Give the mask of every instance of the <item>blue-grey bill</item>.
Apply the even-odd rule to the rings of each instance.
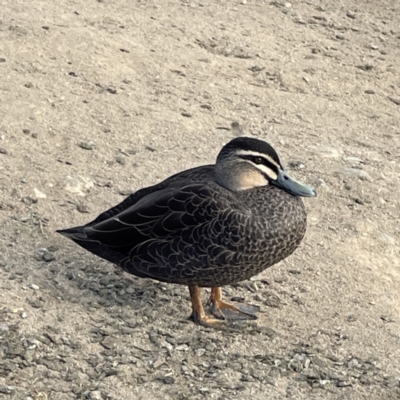
[[[316,190],[312,187],[304,184],[292,178],[284,171],[280,171],[276,180],[272,181],[271,183],[280,188],[291,194],[296,196],[309,197],[314,197],[317,195]]]

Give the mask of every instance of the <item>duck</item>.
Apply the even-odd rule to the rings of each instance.
[[[215,327],[224,322],[227,314],[232,313],[255,320],[259,307],[248,304],[224,301],[221,287],[247,280],[291,255],[299,246],[306,234],[307,216],[302,197],[316,197],[315,189],[296,180],[288,174],[274,148],[264,140],[240,135],[231,140],[220,150],[215,164],[196,167],[175,174],[155,185],[140,189],[87,224],[57,231],[91,253],[121,267],[127,272],[139,278],[150,278],[157,281],[188,286],[192,307],[191,320],[202,326]],[[203,288],[211,288],[208,314],[204,309],[201,296]]]

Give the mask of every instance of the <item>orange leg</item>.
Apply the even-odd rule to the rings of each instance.
[[[192,313],[190,318],[196,323],[206,327],[214,327],[220,325],[221,321],[211,317],[206,316],[202,303],[201,298],[201,287],[197,286],[189,286],[189,290],[192,303]]]
[[[246,316],[252,319],[257,319],[255,313],[260,310],[258,306],[249,305],[240,303],[233,304],[226,302],[222,300],[222,291],[220,287],[212,287],[209,302],[212,307],[211,309],[214,316],[220,319],[225,319],[225,314],[221,311],[224,309],[229,310],[236,313],[242,314],[242,318]]]

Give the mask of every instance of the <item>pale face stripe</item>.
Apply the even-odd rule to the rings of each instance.
[[[264,153],[260,153],[255,151],[249,150],[237,150],[236,153],[238,155],[244,155],[249,156],[259,157],[263,158],[267,160],[278,168],[281,168],[281,165],[268,155]]]
[[[276,180],[278,176],[277,173],[268,167],[262,164],[257,164],[254,166],[260,170],[271,179],[274,180]]]

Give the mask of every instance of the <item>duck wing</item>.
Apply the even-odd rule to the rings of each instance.
[[[212,180],[214,179],[214,165],[206,165],[186,170],[173,175],[158,184],[141,189],[127,197],[127,198],[117,205],[102,213],[93,221],[86,226],[91,225],[108,219],[120,213],[135,204],[141,199],[155,192],[158,192],[166,188],[171,184],[177,181],[186,180],[190,182],[198,182]]]
[[[124,202],[98,217],[95,221],[83,227],[74,228],[60,232],[93,253],[119,265],[129,272],[137,276],[148,277],[163,281],[187,284],[198,281],[200,276],[212,274],[211,268],[219,269],[232,263],[238,250],[243,249],[243,236],[240,231],[245,228],[246,214],[233,209],[229,206],[231,202],[225,196],[230,196],[230,192],[222,188],[202,183],[193,183],[184,185],[180,178],[176,178],[169,181],[165,187],[143,195],[139,199],[129,198]],[[225,195],[221,196],[221,190]]]

